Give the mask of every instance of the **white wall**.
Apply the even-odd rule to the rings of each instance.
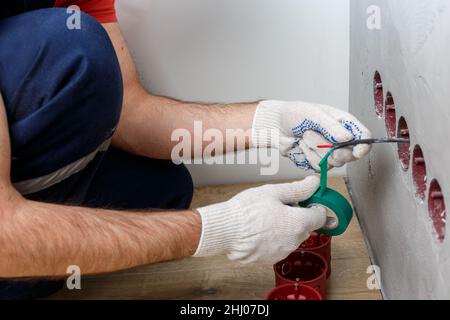
[[[350,111],[363,121],[376,136],[387,135],[384,119],[376,116],[374,107],[373,78],[376,69],[381,73],[384,92],[391,91],[395,101],[397,120],[403,115],[407,120],[411,136],[411,149],[418,143],[423,150],[427,169],[427,188],[434,177],[438,179],[448,206],[450,198],[450,150],[443,146],[450,135],[450,59],[450,2],[446,0],[351,0],[351,40]],[[416,197],[411,167],[406,171],[401,169],[396,146],[375,146],[370,157],[349,166],[349,178],[355,205],[372,253],[373,260],[381,269],[381,278],[385,297],[389,299],[450,299],[450,239],[448,233],[444,241],[440,243],[435,234],[428,210],[428,188],[425,201],[421,201]],[[367,8],[371,5],[377,5],[381,10],[381,30],[370,31],[366,26]]]
[[[244,102],[268,99],[303,100],[330,104],[347,110],[348,102],[349,34],[349,0],[149,0],[117,0],[119,21],[137,64],[143,83],[153,93],[188,101],[209,102]],[[189,167],[197,184],[229,183],[260,180],[258,166],[194,166]],[[298,177],[304,175],[287,160],[283,160],[280,175],[266,179]]]

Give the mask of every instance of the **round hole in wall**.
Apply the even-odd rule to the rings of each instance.
[[[387,133],[390,138],[394,137],[396,133],[396,116],[395,103],[391,93],[389,91],[386,96],[385,105],[385,121],[386,125]]]
[[[403,170],[407,171],[409,167],[411,154],[410,153],[410,143],[398,143],[398,151],[399,159],[400,159]],[[403,139],[410,139],[410,134],[408,126],[406,121],[404,117],[401,117],[398,124],[398,130],[397,137]]]
[[[437,238],[442,243],[445,237],[446,215],[446,208],[443,194],[440,186],[437,180],[435,179],[431,182],[429,192],[428,205],[429,215],[433,223],[434,230],[436,234]]]
[[[423,153],[421,147],[418,145],[416,145],[413,151],[412,172],[414,184],[416,191],[416,196],[422,200],[426,199],[425,198],[426,186],[427,175],[426,177],[426,165]]]
[[[376,70],[374,77],[373,85],[374,87],[374,94],[375,108],[376,114],[380,117],[384,116],[383,115],[383,109],[384,101],[383,86],[381,77],[380,73]]]

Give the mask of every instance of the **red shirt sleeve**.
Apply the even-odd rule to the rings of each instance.
[[[117,19],[115,9],[115,0],[56,0],[54,7],[68,7],[72,5],[76,5],[80,7],[81,11],[85,12],[93,17],[101,23],[106,23],[117,22]]]

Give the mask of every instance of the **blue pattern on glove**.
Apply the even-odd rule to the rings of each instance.
[[[307,131],[314,131],[322,135],[324,138],[333,143],[337,143],[336,138],[329,133],[326,129],[322,127],[317,123],[309,119],[305,119],[300,125],[292,129],[293,135],[297,138],[296,141],[292,147],[294,149],[299,146],[299,142],[303,137],[304,133]],[[290,160],[298,167],[305,170],[315,170],[307,159],[303,152],[296,152],[290,151],[289,156]],[[357,124],[352,121],[346,120],[340,121],[344,128],[352,134],[353,140],[358,140],[362,139],[363,132]],[[298,158],[302,158],[302,160],[298,160]]]
[[[349,131],[352,135],[353,136],[353,140],[358,140],[362,139],[362,135],[363,131],[361,130],[357,124],[352,121],[346,120],[342,120],[341,122],[345,129]]]
[[[306,158],[305,154],[302,152],[295,152],[291,151],[289,154],[289,157],[292,162],[299,168],[303,169],[307,171],[309,170],[313,170],[314,172],[314,169],[310,163]],[[302,160],[298,160],[298,158],[302,158]]]
[[[309,119],[305,119],[300,125],[292,129],[293,135],[298,138],[302,139],[305,132],[308,131],[313,131],[317,132],[323,136],[324,138],[333,143],[337,143],[337,141],[334,136],[331,135],[326,129],[322,127],[317,123]]]

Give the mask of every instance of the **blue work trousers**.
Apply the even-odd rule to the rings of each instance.
[[[192,198],[193,187],[191,176],[184,165],[175,165],[170,161],[156,160],[129,154],[110,147],[110,143],[120,118],[123,98],[123,87],[120,66],[111,42],[103,27],[88,15],[81,14],[81,29],[69,29],[66,24],[68,15],[65,9],[48,8],[30,11],[0,20],[0,90],[5,103],[10,135],[12,156],[11,178],[16,189],[29,199],[45,202],[103,208],[126,209],[165,208],[176,209],[188,208]],[[0,283],[0,299],[27,299],[43,297],[61,288],[64,281],[36,280],[15,280],[3,279]],[[48,220],[48,228],[53,228],[52,223]]]

